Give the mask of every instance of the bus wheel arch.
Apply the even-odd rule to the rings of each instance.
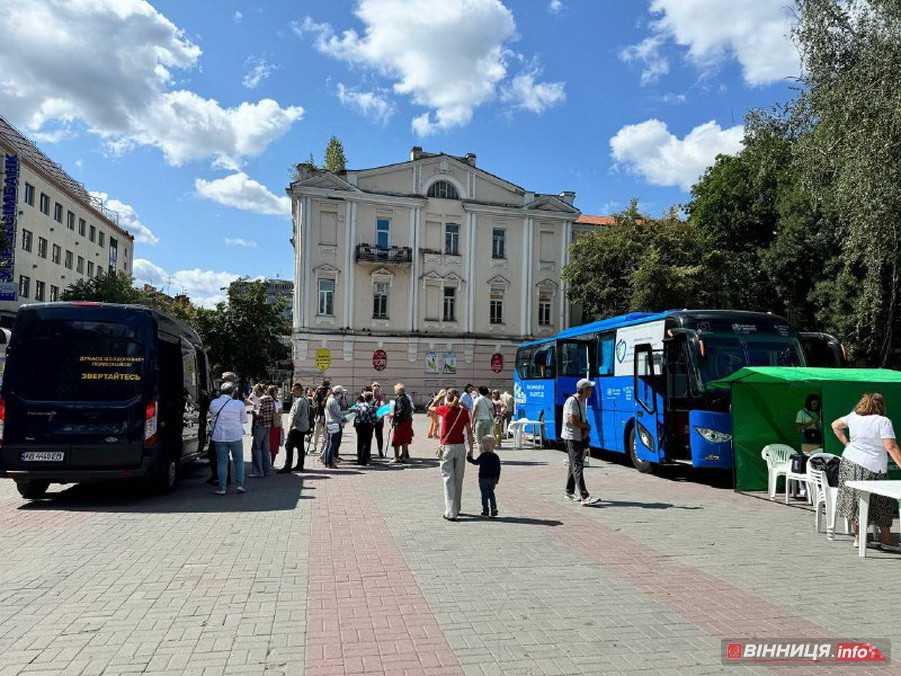
[[[655,470],[655,465],[648,461],[642,460],[637,456],[636,449],[637,442],[636,437],[636,427],[634,419],[627,422],[625,433],[625,447],[633,467],[641,473],[651,473]]]

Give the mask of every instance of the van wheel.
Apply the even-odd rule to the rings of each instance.
[[[628,444],[630,460],[635,468],[642,473],[651,473],[654,468],[654,464],[648,461],[642,460],[637,457],[636,448],[637,441],[635,428],[634,426],[629,430],[628,439]]]
[[[45,497],[47,491],[50,485],[50,481],[28,480],[16,480],[16,485],[19,492],[23,498],[33,500]]]
[[[178,479],[178,464],[176,458],[166,458],[161,460],[158,466],[152,482],[154,491],[161,494],[166,494],[173,490]]]

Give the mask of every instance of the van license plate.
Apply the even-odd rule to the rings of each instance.
[[[21,455],[21,460],[31,462],[61,462],[64,458],[64,451],[32,451],[30,452],[23,452]]]

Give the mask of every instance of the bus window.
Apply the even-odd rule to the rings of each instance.
[[[560,376],[568,376],[587,377],[589,374],[589,357],[588,353],[589,347],[587,343],[577,342],[565,342],[560,344]]]
[[[598,342],[598,376],[610,376],[614,375],[615,369],[615,363],[614,359],[615,349],[615,333],[608,333],[600,336]]]
[[[536,379],[551,379],[555,378],[555,352],[553,343],[535,349],[532,357],[531,366],[530,377]]]
[[[519,378],[524,380],[530,378],[530,370],[532,351],[531,349],[521,349],[517,351],[516,360],[516,368]]]

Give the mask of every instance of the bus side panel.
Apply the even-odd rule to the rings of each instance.
[[[525,417],[531,420],[541,420],[545,422],[544,431],[545,440],[553,441],[559,440],[559,432],[556,427],[554,404],[555,404],[555,381],[548,379],[533,379],[521,380],[517,379],[515,383],[515,419]]]
[[[629,376],[613,376],[602,378],[603,384],[602,398],[604,409],[605,432],[604,437],[605,448],[609,450],[624,453],[626,449],[625,439],[627,427],[634,418],[633,377]]]

